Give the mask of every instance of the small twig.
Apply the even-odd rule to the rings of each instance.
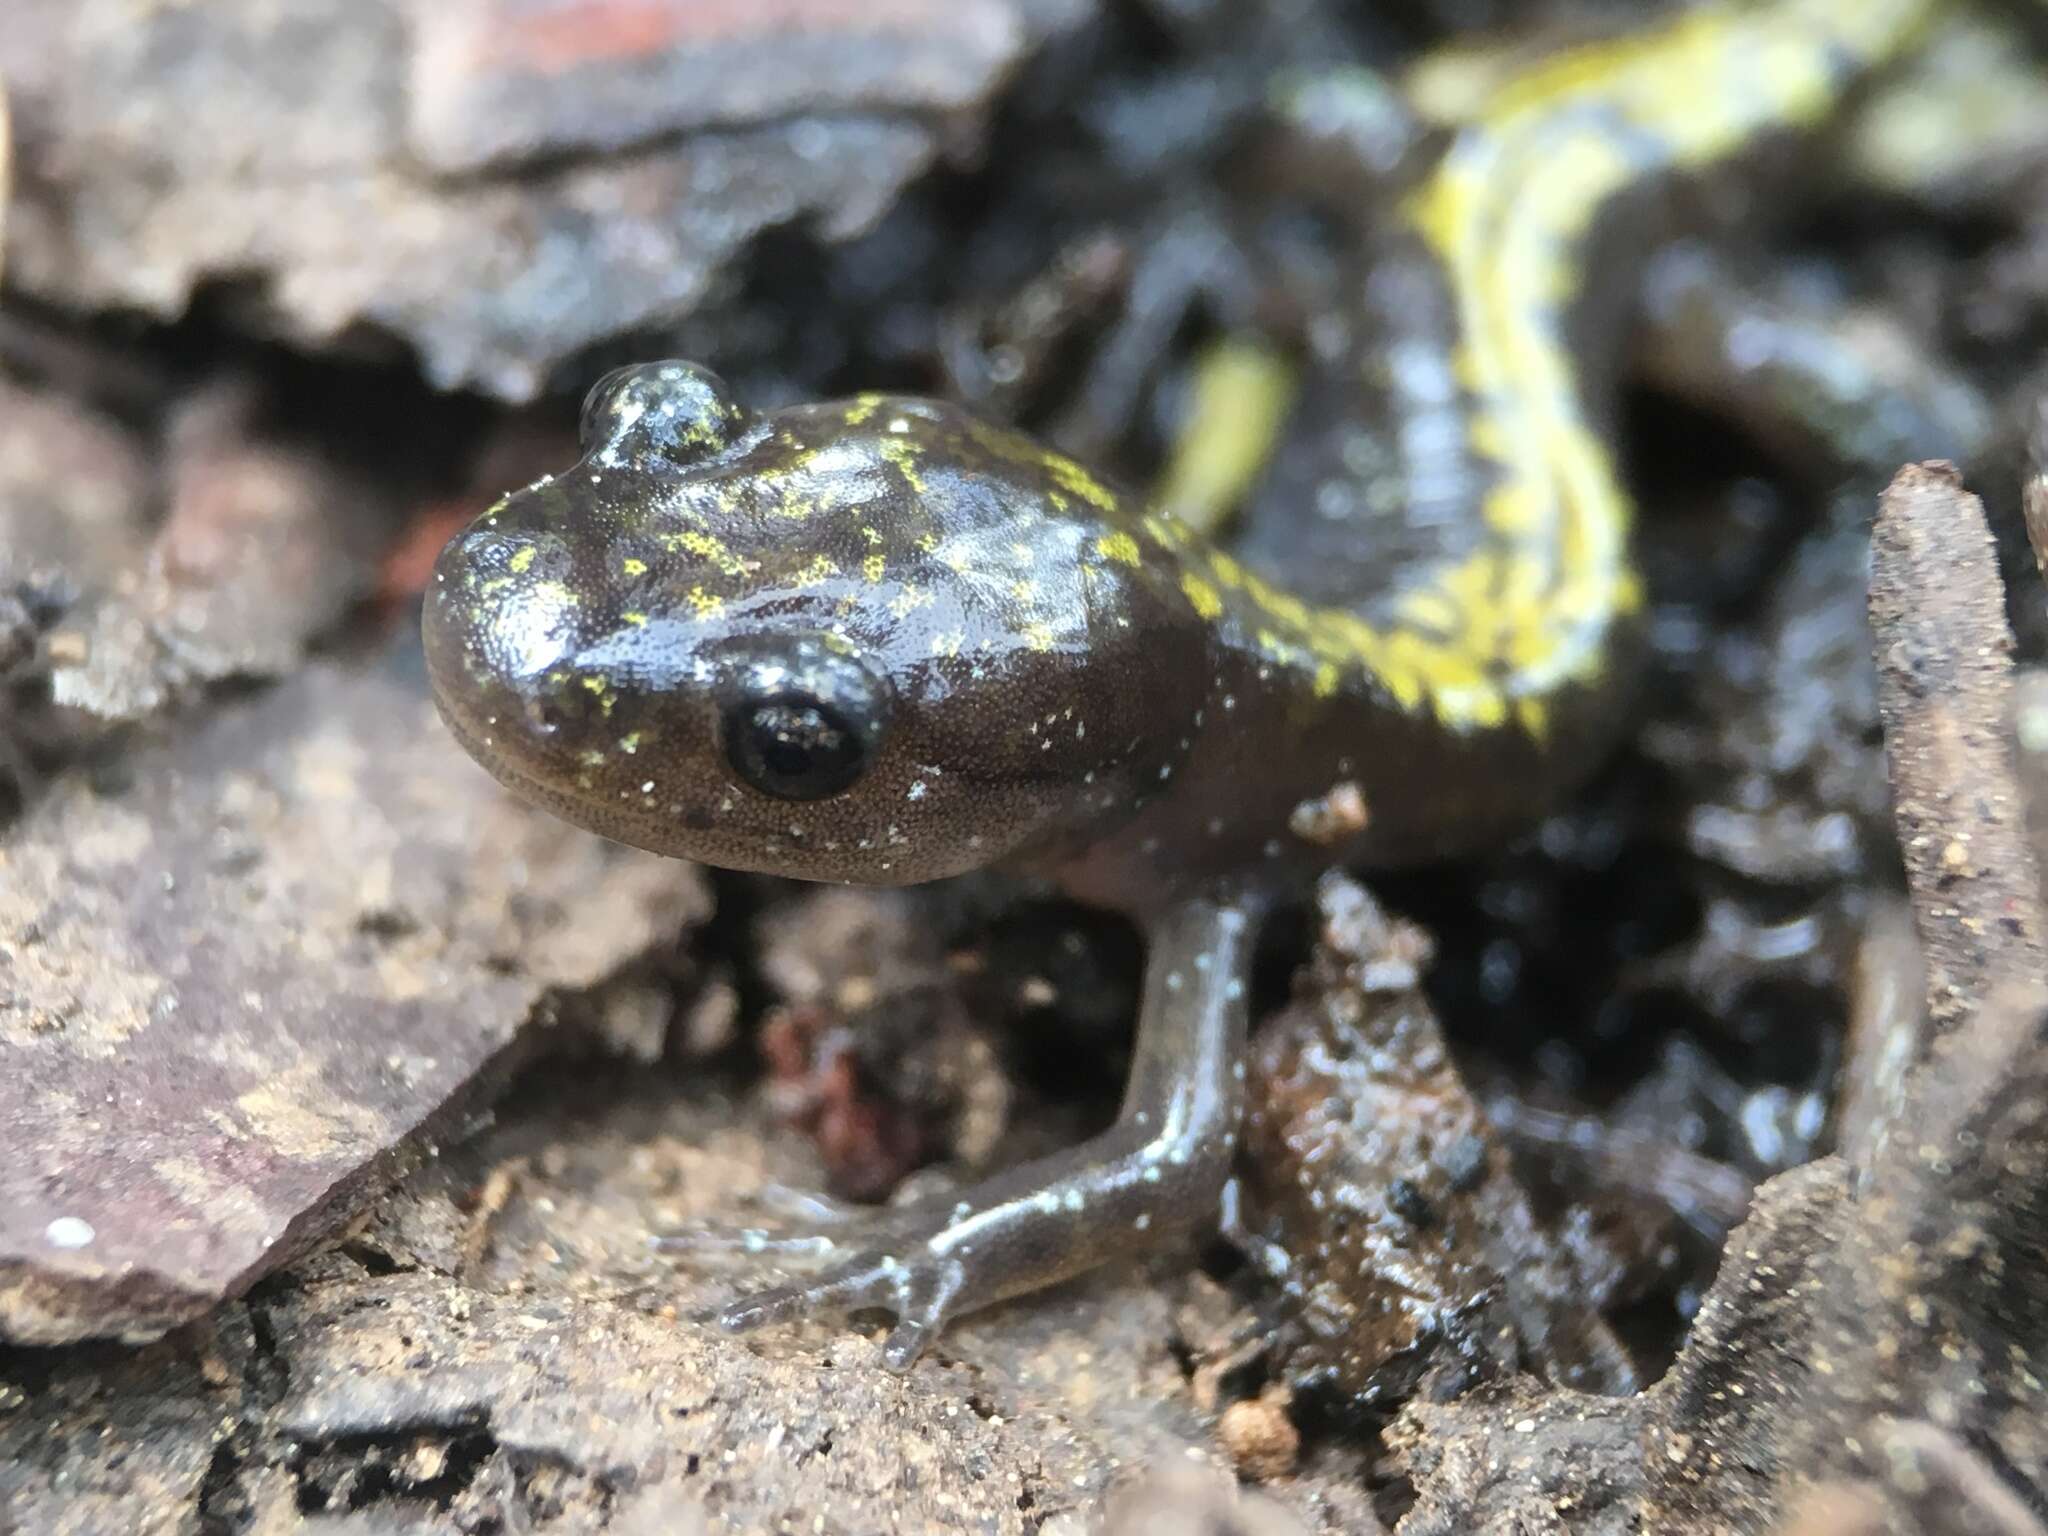
[[[1929,1014],[1937,1038],[1967,1016],[2002,979],[2048,974],[2038,869],[2026,830],[2009,737],[2012,641],[1989,527],[1978,499],[1964,491],[1954,466],[1934,463],[1903,468],[1881,500],[1874,536],[1871,611],[1880,681],[1879,701],[1894,792],[1894,814],[1927,971]]]

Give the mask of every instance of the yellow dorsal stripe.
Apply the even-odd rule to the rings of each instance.
[[[1629,507],[1610,453],[1591,423],[1560,319],[1580,286],[1579,246],[1614,195],[1659,170],[1700,168],[1732,155],[1768,129],[1813,127],[1828,118],[1855,75],[1901,50],[1933,9],[1929,0],[1785,0],[1785,4],[1704,6],[1641,34],[1569,50],[1501,81],[1463,122],[1440,163],[1403,209],[1409,225],[1441,260],[1461,324],[1456,376],[1473,398],[1470,448],[1499,474],[1480,511],[1490,535],[1466,560],[1436,570],[1433,582],[1404,599],[1413,610],[1456,619],[1433,634],[1377,631],[1357,620],[1312,616],[1311,633],[1375,673],[1397,699],[1421,699],[1451,726],[1480,729],[1506,718],[1508,700],[1531,701],[1598,672],[1612,621],[1641,603],[1640,586],[1628,562]],[[1533,732],[1547,716],[1541,709],[1516,709],[1513,716]]]

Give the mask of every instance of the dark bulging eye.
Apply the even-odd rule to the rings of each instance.
[[[868,763],[869,745],[860,726],[825,702],[801,693],[789,693],[741,701],[729,708],[724,725],[726,754],[735,772],[753,788],[774,798],[793,801],[819,800],[842,792],[858,779]]]
[[[735,637],[724,649],[719,726],[723,751],[734,773],[748,787],[771,798],[788,801],[817,801],[848,791],[884,753],[895,693],[887,675],[831,637],[807,631]]]
[[[579,443],[586,453],[631,435],[635,450],[686,464],[730,446],[748,419],[723,380],[710,370],[691,362],[671,360],[618,367],[600,377],[586,395],[579,420]]]

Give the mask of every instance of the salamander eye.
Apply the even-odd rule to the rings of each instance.
[[[635,456],[655,455],[677,464],[702,459],[730,445],[747,423],[747,414],[718,375],[696,364],[674,360],[619,367],[599,378],[585,397],[579,424],[579,442],[585,454],[616,443],[630,434]]]
[[[894,694],[889,681],[854,656],[832,648],[821,636],[803,633],[737,638],[727,649],[719,726],[722,749],[734,774],[750,788],[778,800],[811,801],[838,795],[854,785],[880,753]]]
[[[724,725],[725,748],[732,767],[742,780],[762,793],[781,800],[806,801],[822,799],[842,792],[859,778],[869,759],[869,743],[859,725],[825,702],[800,692],[740,702],[728,711]]]

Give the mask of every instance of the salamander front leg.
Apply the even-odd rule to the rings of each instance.
[[[950,1316],[1055,1283],[1138,1248],[1156,1246],[1214,1219],[1240,1131],[1247,973],[1255,922],[1248,905],[1204,899],[1183,903],[1153,927],[1133,1065],[1119,1119],[1109,1131],[1072,1149],[1013,1169],[949,1198],[926,1201],[798,1238],[751,1244],[757,1250],[809,1255],[829,1266],[813,1278],[740,1298],[714,1315],[719,1325],[737,1332],[822,1309],[884,1308],[899,1319],[883,1350],[890,1368],[906,1369]],[[701,1247],[686,1237],[673,1246]]]

